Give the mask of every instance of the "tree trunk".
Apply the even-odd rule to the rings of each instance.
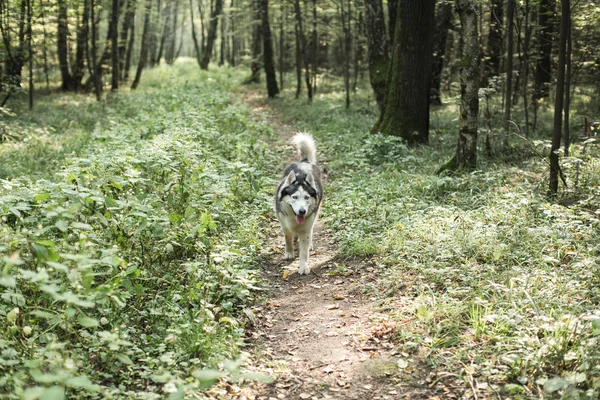
[[[222,12],[223,6],[223,0],[215,0],[215,7],[211,13],[211,17],[208,29],[207,37],[206,46],[203,53],[200,67],[204,70],[208,70],[208,66],[211,57],[216,37],[218,24],[220,16]]]
[[[110,19],[109,23],[111,26],[111,44],[112,70],[111,91],[117,91],[119,87],[119,54],[118,31],[119,7],[119,0],[112,0],[112,7]]]
[[[279,92],[274,65],[272,41],[269,21],[268,8],[268,0],[259,0],[259,4],[262,23],[263,51],[263,56],[267,89],[269,99],[275,97]]]
[[[193,0],[190,0],[190,10],[191,26],[192,40],[193,38],[194,47],[196,55],[196,59],[198,63],[199,67],[201,64],[201,58],[202,53],[198,41],[195,28],[194,19],[193,4]]]
[[[460,123],[458,142],[456,154],[456,164],[457,168],[474,169],[477,163],[477,126],[479,106],[478,92],[479,88],[479,52],[480,47],[478,38],[477,7],[475,0],[456,0],[456,8],[460,16],[462,34],[461,36],[463,53],[461,63],[461,90]]]
[[[571,92],[571,83],[572,67],[571,63],[572,45],[572,21],[569,14],[566,55],[566,67],[565,86],[564,115],[564,153],[565,157],[569,157],[569,149],[571,140],[570,135],[570,114]]]
[[[92,56],[93,74],[91,75],[92,83],[93,81],[97,101],[101,101],[101,96],[102,84],[101,79],[102,79],[100,66],[97,62],[97,23],[95,13],[95,3],[93,0],[90,4],[91,21],[92,25],[91,27],[92,31]]]
[[[74,82],[69,70],[69,62],[67,36],[69,35],[68,30],[67,5],[65,0],[58,0],[57,4],[58,6],[58,19],[57,42],[58,47],[57,52],[62,81],[61,89],[66,91],[75,89]]]
[[[507,9],[507,47],[506,70],[506,83],[504,101],[504,128],[505,134],[503,142],[505,147],[508,147],[508,141],[510,130],[511,111],[512,99],[512,88],[513,66],[513,45],[514,31],[513,27],[514,15],[514,0],[508,0]]]
[[[34,93],[33,70],[33,59],[32,36],[32,0],[27,0],[27,36],[29,57],[29,110],[33,109],[34,103]]]
[[[529,67],[529,45],[530,41],[531,33],[529,26],[529,0],[525,0],[525,26],[524,30],[525,32],[523,57],[524,61],[524,65],[523,86],[522,88],[523,92],[523,104],[525,123],[525,137],[529,139],[529,121],[528,98],[528,89]]]
[[[552,141],[551,145],[551,149],[549,157],[550,163],[549,186],[549,196],[555,198],[558,193],[558,182],[560,170],[559,159],[559,154],[562,132],[562,122],[565,82],[566,45],[568,34],[570,15],[570,0],[561,0],[561,17],[557,71],[557,82],[555,100]]]
[[[536,66],[534,100],[547,97],[549,96],[548,86],[552,80],[551,71],[553,34],[556,19],[555,14],[556,3],[555,0],[540,0],[538,18],[539,33],[538,34],[538,58]]]
[[[435,0],[401,0],[398,7],[395,36],[393,46],[388,82],[388,89],[383,110],[378,121],[371,131],[402,137],[408,144],[428,143],[429,119],[429,96],[431,80],[434,11]]]
[[[350,31],[349,23],[350,17],[349,12],[345,10],[344,6],[345,0],[340,0],[340,8],[341,20],[343,35],[343,73],[345,93],[345,106],[347,110],[350,106],[350,51],[351,46]],[[309,99],[312,99],[312,96],[309,96]]]
[[[73,71],[72,78],[74,87],[78,89],[81,87],[81,83],[85,70],[85,52],[89,38],[89,22],[90,2],[84,2],[84,6],[80,24],[77,30],[77,36],[76,59],[75,64],[73,67]]]
[[[387,38],[383,8],[381,0],[365,0],[366,26],[366,31],[368,47],[368,58],[370,83],[373,90],[377,104],[382,111],[386,90],[386,83],[388,74],[389,60],[389,46]]]
[[[297,99],[299,96],[302,89],[302,59],[303,61],[302,52],[302,48],[300,36],[299,22],[297,20],[295,26],[295,39],[296,49],[295,53],[296,59],[296,71],[297,85],[295,97]]]
[[[167,3],[164,8],[163,14],[165,15],[165,19],[163,28],[159,47],[157,56],[155,60],[155,64],[160,64],[160,60],[162,59],[165,46],[167,38],[170,36],[171,22],[171,8],[172,4]]]
[[[144,15],[144,21],[141,42],[141,47],[139,60],[135,77],[131,87],[131,89],[136,89],[138,86],[141,78],[142,72],[146,65],[148,58],[149,47],[148,44],[149,37],[150,23],[152,8],[152,0],[147,0],[146,8]]]
[[[152,17],[151,22],[151,26],[149,31],[148,42],[149,50],[148,61],[148,66],[153,67],[156,65],[157,61],[158,44],[160,20],[161,8],[161,0],[157,0],[157,4],[156,11]]]
[[[175,58],[176,44],[176,33],[178,20],[179,6],[179,0],[178,0],[172,5],[173,9],[171,13],[172,19],[172,23],[168,30],[168,34],[166,38],[165,58],[165,62],[170,65],[174,63]]]
[[[45,77],[46,85],[47,89],[50,86],[49,81],[49,70],[47,50],[47,44],[48,36],[46,28],[45,13],[44,9],[45,7],[42,0],[40,0],[40,15],[42,27],[43,34],[42,47],[43,69]]]
[[[486,69],[485,79],[488,79],[493,76],[498,76],[500,73],[500,62],[502,55],[503,23],[503,0],[492,0],[490,14],[488,40],[488,52],[485,65]]]
[[[261,62],[262,50],[262,36],[261,32],[262,28],[260,8],[259,0],[252,0],[253,10],[254,11],[252,26],[252,50],[251,71],[251,75],[244,83],[259,83],[260,81]]]
[[[238,44],[236,37],[235,26],[236,28],[235,21],[235,15],[234,13],[235,1],[231,0],[230,7],[230,21],[231,43],[231,54],[230,63],[232,67],[236,67],[236,55]]]
[[[134,37],[136,0],[128,0],[125,14],[122,23],[119,44],[119,63],[120,79],[122,80],[126,79],[125,76],[128,72],[129,65],[126,66],[127,63],[126,58],[128,54],[130,55],[128,47],[128,41],[131,45]],[[128,39],[128,33],[129,35],[129,42]]]
[[[395,30],[397,19],[398,21],[397,14],[399,0],[388,0],[388,14],[389,20],[388,27],[389,37],[390,49],[395,37]]]
[[[432,79],[430,97],[431,104],[437,105],[441,105],[441,80],[444,64],[444,57],[447,44],[447,40],[448,32],[452,24],[452,3],[443,2],[438,4],[437,11],[435,19],[434,42],[433,48],[434,52],[433,58]]]

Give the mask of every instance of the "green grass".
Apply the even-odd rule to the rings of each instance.
[[[266,143],[274,138],[272,129],[251,116],[247,107],[235,101],[229,91],[244,78],[240,72],[224,69],[211,73],[201,72],[193,60],[182,60],[173,67],[161,67],[144,73],[143,85],[136,91],[110,94],[100,103],[85,95],[51,93],[40,97],[33,113],[17,106],[9,126],[22,139],[1,145],[2,180],[0,186],[0,286],[0,397],[19,399],[66,395],[71,398],[162,398],[172,391],[174,397],[199,391],[221,373],[222,362],[239,358],[245,323],[258,293],[259,272],[257,263],[264,214],[269,212],[274,179],[271,172],[277,158]],[[226,374],[238,375],[239,363],[225,363]]]
[[[397,330],[396,345],[403,351],[426,355],[426,361],[436,372],[447,371],[461,375],[466,391],[470,391],[469,376],[489,384],[489,395],[514,393],[518,396],[564,396],[570,398],[597,398],[600,391],[600,267],[600,228],[599,150],[597,142],[573,145],[571,158],[562,161],[569,185],[555,204],[547,201],[547,163],[530,149],[547,154],[550,145],[544,130],[552,116],[549,109],[539,110],[540,136],[532,136],[531,143],[512,137],[509,150],[502,150],[500,140],[494,141],[495,157],[487,158],[480,153],[479,170],[454,176],[436,176],[438,167],[452,156],[456,144],[458,109],[452,102],[432,111],[431,146],[410,149],[394,138],[368,134],[377,114],[366,90],[355,95],[351,109],[344,110],[341,92],[320,93],[311,105],[305,99],[295,100],[288,91],[275,104],[287,124],[314,133],[329,177],[322,217],[332,229],[345,257],[368,257],[378,263],[380,278],[376,289],[382,305],[391,304],[392,316],[405,324]],[[575,132],[583,118],[575,113],[572,117]],[[502,132],[497,116],[493,132]]]

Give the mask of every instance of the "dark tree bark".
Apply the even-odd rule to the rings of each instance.
[[[388,0],[388,13],[389,21],[388,26],[389,38],[390,48],[393,43],[395,36],[395,29],[397,20],[397,16],[398,4],[400,0]]]
[[[194,21],[194,11],[193,0],[190,0],[190,10],[191,26],[191,30],[194,47],[195,51],[196,59],[197,60],[199,67],[201,64],[202,52],[197,38]]]
[[[176,44],[176,31],[178,22],[179,4],[179,0],[176,0],[172,6],[173,8],[171,13],[172,19],[172,23],[168,30],[168,34],[166,38],[165,58],[165,62],[171,66],[174,62],[175,58]]]
[[[43,69],[46,83],[46,87],[49,88],[50,84],[49,83],[49,71],[47,45],[48,36],[46,28],[45,13],[45,8],[44,4],[42,0],[40,0],[40,15],[42,27],[43,34],[42,47]]]
[[[297,82],[295,98],[298,98],[302,89],[302,59],[303,61],[302,52],[302,46],[301,42],[299,24],[298,20],[296,20],[295,25],[295,40],[296,48],[295,53],[296,63],[296,80]]]
[[[504,102],[504,126],[505,136],[503,141],[506,148],[508,145],[508,139],[510,131],[511,109],[512,101],[512,88],[513,66],[513,52],[514,48],[513,44],[514,32],[513,26],[514,16],[514,0],[508,0],[507,7],[507,47],[506,70],[506,80]]]
[[[273,50],[269,20],[268,9],[268,0],[259,0],[259,4],[262,23],[263,51],[263,56],[267,89],[268,97],[272,98],[279,94],[279,90],[276,78],[273,56]]]
[[[32,0],[27,0],[27,34],[28,48],[29,56],[28,54],[29,62],[29,109],[33,109],[34,103],[34,93],[33,70],[33,59],[32,36]]]
[[[97,61],[97,23],[95,13],[95,3],[93,0],[90,5],[91,21],[92,38],[91,42],[92,46],[92,57],[93,73],[91,77],[93,83],[97,101],[101,100],[102,81],[101,70],[99,63]]]
[[[9,21],[11,20],[7,5],[1,4],[0,13],[0,29],[4,46],[6,52],[5,65],[5,76],[7,77],[9,86],[10,86],[8,95],[1,104],[5,104],[13,90],[20,85],[22,76],[22,71],[25,61],[25,45],[27,0],[21,0],[19,11],[17,45],[13,46],[11,35],[11,29]],[[0,78],[2,78],[2,74],[0,70]]]
[[[75,89],[75,84],[69,69],[68,42],[67,44],[68,30],[67,7],[66,0],[58,0],[57,4],[58,6],[58,19],[57,42],[57,52],[62,81],[62,90],[71,90]]]
[[[203,52],[200,68],[204,70],[208,70],[208,66],[211,57],[216,37],[219,19],[221,15],[223,7],[223,0],[215,0],[215,6],[211,13],[210,21],[207,35],[206,46]]]
[[[525,134],[526,138],[529,138],[529,121],[528,98],[528,90],[529,68],[529,46],[531,34],[531,30],[529,26],[529,7],[530,3],[529,0],[525,0],[525,10],[524,45],[523,58],[524,64],[523,85],[522,89],[523,93],[523,105],[525,121]]]
[[[566,55],[565,89],[564,112],[564,123],[563,127],[564,133],[564,153],[565,157],[569,157],[569,150],[571,142],[570,133],[570,115],[571,93],[571,87],[572,65],[571,61],[572,49],[572,21],[569,14]]]
[[[251,74],[249,78],[245,80],[245,84],[252,83],[260,83],[260,77],[262,53],[262,26],[259,0],[252,0],[253,10],[252,35],[251,50],[252,48]]]
[[[350,106],[350,55],[351,49],[350,26],[350,12],[345,10],[344,4],[346,0],[340,0],[340,8],[341,20],[343,35],[343,72],[345,92],[345,106],[348,110]],[[309,94],[309,100],[312,100],[312,96]],[[309,86],[309,93],[311,93],[311,90]]]
[[[558,183],[560,170],[559,159],[559,154],[562,132],[562,120],[564,100],[566,53],[566,46],[568,34],[570,15],[570,0],[561,0],[561,17],[557,71],[557,82],[555,100],[552,138],[550,155],[549,196],[555,198],[558,193]]]
[[[123,76],[123,78],[126,82],[129,78],[129,74],[131,67],[131,63],[133,50],[135,43],[135,9],[134,11],[134,15],[132,19],[131,28],[130,26],[129,42],[127,46],[125,61]]]
[[[503,0],[492,0],[489,23],[489,27],[487,53],[487,57],[485,65],[486,69],[486,79],[493,76],[498,76],[500,72],[500,63],[502,56],[503,24]]]
[[[552,79],[551,73],[552,51],[553,34],[556,19],[555,16],[556,0],[540,0],[538,16],[538,24],[539,28],[538,39],[538,57],[536,66],[534,100],[547,97],[549,94],[548,87]]]
[[[459,136],[456,154],[456,164],[458,168],[475,169],[477,162],[477,125],[479,106],[478,92],[479,88],[479,55],[480,47],[478,38],[477,5],[474,0],[456,0],[456,8],[460,16],[462,34],[461,36],[463,53],[461,63],[461,96]]]
[[[165,15],[165,19],[163,28],[159,47],[157,56],[155,60],[155,64],[160,64],[160,60],[162,59],[165,47],[166,42],[168,37],[170,37],[171,21],[171,8],[172,4],[168,3],[165,5],[163,15]]]
[[[231,0],[230,7],[230,21],[231,43],[231,51],[230,62],[231,66],[235,67],[236,66],[238,42],[236,38],[236,34],[235,29],[236,29],[234,8],[235,6],[235,1]]]
[[[388,74],[389,60],[389,46],[387,38],[383,8],[381,0],[365,0],[366,26],[366,32],[368,47],[368,58],[370,83],[374,92],[375,98],[380,110],[382,109],[386,91],[386,83]]]
[[[119,54],[118,31],[119,9],[119,0],[112,0],[112,5],[111,14],[109,22],[111,31],[111,48],[112,70],[111,91],[117,91],[119,87]]]
[[[141,78],[142,72],[145,67],[147,63],[149,50],[148,42],[149,38],[150,23],[152,10],[152,0],[147,0],[146,7],[144,15],[144,21],[141,42],[141,47],[139,60],[135,77],[131,87],[131,89],[136,89],[138,86]]]
[[[151,22],[151,26],[149,32],[148,41],[149,51],[148,60],[148,64],[151,68],[155,66],[159,60],[157,59],[158,53],[158,45],[159,41],[158,38],[161,37],[160,32],[160,28],[161,0],[157,0],[156,12],[152,15]]]
[[[119,44],[119,61],[120,79],[122,80],[126,79],[125,76],[127,74],[129,66],[125,67],[127,63],[126,58],[130,53],[128,49],[128,35],[129,37],[129,43],[132,43],[134,36],[135,20],[136,0],[128,0],[124,17],[122,21]]]
[[[77,42],[75,63],[73,67],[72,79],[74,87],[78,89],[81,88],[81,83],[85,70],[85,54],[89,37],[89,22],[90,2],[86,1],[83,6],[83,13],[77,29]]]
[[[428,143],[429,119],[429,96],[431,80],[433,33],[434,12],[435,0],[401,0],[398,7],[395,36],[392,48],[392,54],[388,82],[388,91],[386,95],[384,107],[379,119],[371,131],[402,137],[408,144]]]
[[[434,50],[432,72],[432,79],[430,97],[431,104],[436,105],[441,105],[441,80],[444,64],[445,56],[445,52],[447,45],[448,32],[452,25],[452,4],[447,2],[438,3],[435,21],[434,39],[433,50]]]

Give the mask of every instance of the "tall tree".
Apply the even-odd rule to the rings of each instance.
[[[340,0],[340,8],[341,20],[343,35],[343,44],[342,48],[343,60],[343,72],[345,92],[345,102],[346,108],[350,108],[350,55],[351,51],[350,20],[350,10],[344,8],[345,0]],[[312,94],[310,86],[309,89],[309,99],[312,100]],[[350,1],[348,1],[348,8],[350,5]],[[306,85],[310,85],[308,81]]]
[[[147,0],[144,16],[144,21],[141,42],[141,47],[139,59],[136,74],[134,80],[132,84],[131,89],[136,89],[139,84],[141,78],[142,72],[146,65],[148,61],[149,52],[149,48],[148,44],[149,38],[150,23],[152,10],[152,4],[153,0]]]
[[[478,92],[479,88],[479,54],[480,48],[478,36],[477,7],[475,0],[456,0],[456,7],[461,23],[461,37],[463,53],[461,59],[461,93],[460,116],[460,124],[456,157],[456,167],[461,168],[472,169],[476,167],[477,157],[477,122],[479,106]]]
[[[556,21],[555,14],[556,0],[540,0],[539,4],[538,19],[538,56],[536,65],[535,80],[535,85],[534,100],[547,97],[549,94],[548,87],[552,79],[551,69],[552,61],[552,52],[553,34]]]
[[[26,42],[25,38],[26,24],[26,11],[27,5],[26,0],[21,0],[19,8],[19,15],[17,23],[17,43],[15,46],[12,40],[12,29],[11,24],[13,17],[10,17],[8,4],[0,3],[0,29],[6,53],[5,66],[5,74],[9,82],[10,89],[7,96],[0,106],[3,106],[15,87],[17,87],[21,84],[22,71],[26,58],[25,54]],[[2,75],[0,70],[0,76]]]
[[[441,105],[441,80],[444,64],[447,42],[448,32],[452,25],[452,4],[448,1],[438,2],[435,20],[434,39],[433,50],[434,50],[432,71],[431,96],[430,94],[431,104],[437,105]]]
[[[190,13],[191,33],[193,41],[195,54],[198,65],[201,65],[202,53],[200,45],[199,45],[196,33],[195,25],[194,20],[194,9],[193,0],[189,0],[190,6]]]
[[[223,5],[223,0],[215,0],[214,7],[211,11],[210,21],[207,34],[206,47],[204,48],[200,68],[207,71],[214,45],[214,43],[216,38],[219,19],[222,13]]]
[[[250,67],[251,69],[251,74],[249,78],[245,80],[245,83],[260,83],[260,77],[262,53],[262,22],[260,0],[252,0],[253,14],[252,28],[251,49],[252,58]]]
[[[268,10],[268,0],[259,0],[259,4],[262,23],[263,51],[263,56],[267,89],[268,97],[272,98],[276,96],[279,92],[276,76],[273,57],[273,50]]]
[[[92,37],[91,43],[92,45],[92,62],[93,70],[90,78],[93,83],[97,101],[101,100],[102,81],[101,70],[100,64],[97,61],[97,21],[95,13],[95,3],[93,0],[90,4],[91,23]]]
[[[112,5],[109,23],[110,24],[111,38],[111,49],[112,69],[111,90],[114,91],[118,90],[119,86],[119,54],[118,31],[119,9],[119,0],[112,0]]]
[[[33,58],[32,35],[32,0],[27,0],[27,39],[28,43],[29,73],[29,108],[33,110],[34,102],[34,93],[33,70]]]
[[[178,23],[179,5],[180,1],[176,0],[172,6],[171,19],[172,23],[169,28],[168,32],[169,32],[166,38],[165,49],[165,62],[170,65],[172,65],[175,59],[176,47],[176,32]]]
[[[75,88],[75,84],[69,69],[68,41],[68,26],[67,5],[66,0],[58,0],[57,4],[58,8],[57,50],[57,52],[62,81],[62,90],[72,90]]]
[[[559,159],[559,153],[562,134],[562,122],[565,88],[566,45],[567,42],[570,16],[570,0],[561,0],[561,16],[558,59],[557,66],[557,82],[555,98],[552,140],[549,158],[550,162],[549,187],[549,195],[556,198],[558,191],[558,183],[560,170]]]
[[[485,64],[486,70],[486,78],[499,75],[500,71],[500,63],[502,56],[503,24],[503,0],[492,0],[490,10],[489,27],[487,51],[487,55]]]
[[[307,58],[307,42],[304,27],[304,20],[301,9],[299,0],[294,0],[294,10],[296,22],[296,47],[297,69],[298,87],[297,85],[296,99],[301,91],[301,77],[302,65],[307,70],[309,67],[306,62]],[[312,100],[312,92],[308,93],[309,100]]]
[[[507,17],[506,15],[507,23],[507,54],[505,66],[506,66],[506,79],[504,103],[504,129],[505,133],[504,142],[505,148],[508,144],[508,138],[510,131],[511,110],[512,102],[512,89],[513,67],[514,31],[513,27],[514,15],[514,0],[508,0],[507,7]]]
[[[365,0],[366,29],[368,52],[369,77],[371,86],[374,92],[375,98],[380,110],[382,109],[386,90],[386,82],[388,73],[389,59],[389,43],[387,39],[385,22],[383,8],[381,0]]]
[[[371,131],[390,135],[401,136],[408,144],[428,143],[429,123],[429,96],[431,80],[434,13],[435,0],[400,0],[398,5],[395,35],[392,47],[392,54],[385,103],[379,119]]]
[[[388,26],[389,38],[389,42],[392,43],[395,37],[395,29],[397,20],[397,16],[398,4],[400,0],[388,0],[388,12],[389,22]]]
[[[128,52],[127,46],[128,42],[128,35],[130,39],[134,37],[135,19],[136,4],[136,0],[128,0],[125,13],[122,22],[119,43],[119,63],[120,79],[125,79],[126,67],[125,69],[126,61],[126,56]]]

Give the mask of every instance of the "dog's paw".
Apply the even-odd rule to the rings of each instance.
[[[298,273],[298,274],[302,275],[311,273],[310,272],[310,268],[308,264],[302,264],[299,266]]]
[[[288,260],[293,260],[294,258],[294,253],[292,252],[286,252],[285,255],[285,259]]]

